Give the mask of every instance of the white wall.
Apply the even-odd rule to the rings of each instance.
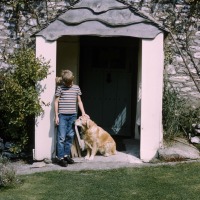
[[[147,162],[151,160],[157,153],[158,148],[162,145],[162,139],[163,135],[162,128],[162,100],[163,78],[164,57],[163,48],[163,35],[162,33],[152,40],[146,39],[142,39],[142,51],[141,64],[142,72],[141,77],[142,81],[141,106],[141,130],[140,153],[140,157],[142,160]]]
[[[51,104],[48,106],[43,106],[44,110],[44,115],[41,116],[36,119],[35,132],[35,152],[34,159],[37,160],[42,160],[45,158],[52,158],[53,153],[55,153],[54,137],[55,137],[54,131],[55,127],[54,118],[54,100],[55,88],[56,66],[56,54],[57,42],[51,42],[45,41],[45,39],[41,37],[37,36],[39,37],[36,37],[36,57],[40,57],[40,56],[44,57],[46,61],[50,61],[51,68],[50,69],[50,74],[47,78],[40,82],[41,86],[46,88],[40,97],[42,102],[49,103]]]

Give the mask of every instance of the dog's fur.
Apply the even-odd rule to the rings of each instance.
[[[107,156],[113,155],[116,154],[116,144],[112,137],[103,129],[100,127],[93,121],[90,118],[86,117],[80,117],[76,120],[75,124],[76,126],[80,126],[82,130],[83,136],[83,140],[84,140],[87,151],[87,153],[85,159],[89,160],[93,160],[95,155],[99,151],[102,155]]]

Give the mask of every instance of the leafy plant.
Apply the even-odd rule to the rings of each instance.
[[[175,137],[179,135],[187,135],[191,130],[192,132],[192,124],[197,123],[199,123],[200,118],[200,107],[196,108],[191,106],[190,105],[187,101],[187,100],[182,97],[179,96],[177,91],[173,88],[168,86],[168,82],[166,80],[164,85],[163,102],[163,119],[164,137],[170,139]]]
[[[0,100],[1,100],[0,111],[2,117],[1,119],[3,124],[1,130],[6,138],[7,137],[15,142],[10,150],[16,153],[18,153],[24,149],[27,145],[31,136],[34,131],[34,122],[35,116],[39,115],[43,112],[39,96],[43,89],[37,86],[38,82],[44,79],[48,74],[49,67],[49,63],[44,61],[44,58],[36,58],[33,49],[22,48],[14,53],[14,55],[10,56],[8,60],[9,63],[12,67],[7,71],[1,71],[0,75],[1,79]]]
[[[15,170],[13,169],[8,160],[8,159],[1,157],[0,158],[0,187],[6,187],[13,186],[17,181]]]

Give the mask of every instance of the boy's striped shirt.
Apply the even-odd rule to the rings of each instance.
[[[78,85],[72,85],[72,87],[68,87],[64,85],[62,85],[57,87],[55,94],[56,97],[59,97],[58,109],[58,113],[67,114],[73,114],[77,113],[77,97],[82,94],[80,89]]]

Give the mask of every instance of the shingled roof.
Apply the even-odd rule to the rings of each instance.
[[[56,40],[60,37],[65,35],[76,36],[86,35],[99,36],[125,36],[151,39],[161,32],[167,31],[164,27],[149,16],[130,5],[117,0],[81,0],[76,4],[72,7],[67,10],[64,14],[62,14],[45,28],[34,35],[43,36],[47,40],[52,41]]]

